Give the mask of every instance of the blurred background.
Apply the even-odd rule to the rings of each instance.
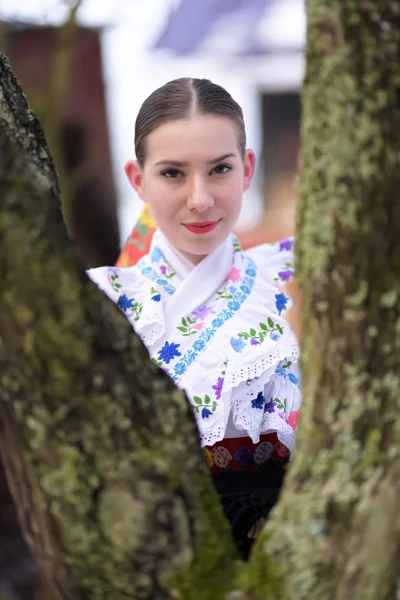
[[[277,240],[294,233],[295,195],[294,181],[298,163],[300,110],[299,89],[303,80],[306,25],[304,0],[123,0],[0,0],[0,46],[5,52],[30,102],[43,124],[61,181],[64,216],[71,235],[87,265],[96,266],[115,263],[142,209],[142,204],[126,180],[123,167],[127,160],[134,157],[134,122],[141,104],[154,89],[177,77],[187,76],[208,78],[225,87],[243,108],[249,145],[256,151],[258,163],[252,187],[246,194],[237,234],[244,247]],[[29,553],[19,535],[15,513],[2,471],[0,474],[0,598],[44,599]]]

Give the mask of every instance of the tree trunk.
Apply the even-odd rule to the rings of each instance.
[[[260,539],[248,589],[262,591],[265,560],[273,560],[286,589],[276,597],[288,599],[393,600],[396,577],[400,576],[399,557],[400,533],[400,432],[399,421],[400,395],[400,199],[400,3],[387,0],[357,1],[308,0],[307,74],[303,93],[303,146],[296,248],[297,276],[304,291],[306,335],[302,348],[303,393],[305,397],[294,461],[278,508]]]
[[[67,238],[61,216],[58,183],[40,125],[30,110],[3,54],[0,61],[0,198],[1,278],[0,301],[0,419],[2,456],[26,541],[46,581],[50,597],[55,599],[168,598],[179,592],[186,598],[211,598],[207,589],[229,590],[233,570],[235,551],[201,452],[195,423],[183,392],[177,390],[171,380],[148,359],[148,353],[121,312],[88,279]]]

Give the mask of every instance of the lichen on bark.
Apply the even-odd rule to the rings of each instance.
[[[398,568],[400,525],[398,503],[400,460],[400,429],[398,416],[400,403],[400,313],[398,300],[400,275],[400,205],[397,198],[400,187],[400,3],[386,0],[376,2],[311,0],[307,2],[308,29],[307,70],[303,93],[302,158],[297,225],[296,258],[297,277],[303,289],[306,333],[302,349],[302,362],[304,402],[294,460],[279,505],[259,540],[253,558],[253,582],[248,584],[248,590],[257,593],[266,558],[273,560],[286,587],[276,598],[358,600],[393,600]]]

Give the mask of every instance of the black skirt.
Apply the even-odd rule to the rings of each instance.
[[[243,559],[247,559],[254,540],[247,535],[259,518],[266,518],[271,510],[277,502],[286,471],[287,463],[279,460],[272,460],[266,466],[255,471],[243,471],[231,470],[212,474],[213,481],[220,498],[225,515],[231,525],[233,538]]]

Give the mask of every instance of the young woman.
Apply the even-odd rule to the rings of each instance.
[[[244,252],[232,233],[241,210],[243,193],[251,184],[256,156],[247,147],[242,111],[226,90],[206,80],[185,78],[169,82],[151,94],[141,108],[136,121],[135,140],[136,160],[129,161],[125,168],[130,183],[144,202],[148,203],[157,226],[149,252],[135,266],[127,268],[104,267],[89,271],[90,277],[122,310],[147,347],[152,358],[187,394],[197,420],[201,441],[227,516],[242,554],[246,556],[251,542],[277,497],[294,443],[297,416],[301,401],[298,365],[299,350],[296,338],[284,317],[289,301],[279,286],[292,277],[292,239],[273,245],[266,245]]]

